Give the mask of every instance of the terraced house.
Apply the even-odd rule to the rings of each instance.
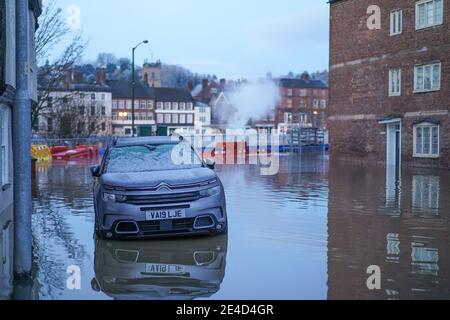
[[[0,26],[1,30],[0,35],[0,255],[0,299],[8,297],[11,293],[11,284],[13,265],[12,257],[13,255],[13,223],[14,219],[13,206],[13,170],[12,119],[16,87],[16,0],[0,0]],[[30,67],[28,71],[29,79],[29,93],[33,103],[37,102],[36,77],[36,62],[34,48],[34,33],[37,26],[37,18],[41,12],[41,2],[37,0],[29,0],[29,40],[30,44],[29,59]]]
[[[330,27],[330,94],[328,126],[330,131],[331,152],[335,157],[352,158],[376,162],[399,167],[403,164],[415,166],[450,168],[450,0],[333,0],[329,2],[331,7]]]

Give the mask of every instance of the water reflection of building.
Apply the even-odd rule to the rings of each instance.
[[[210,297],[219,291],[225,275],[227,248],[227,236],[223,237],[163,241],[142,242],[115,242],[100,240],[96,241],[95,260],[95,277],[92,281],[92,288],[97,291],[101,291],[116,299],[164,299],[168,300],[179,299],[187,300]]]
[[[386,180],[383,168],[370,169],[353,166],[332,164],[330,168],[329,178],[330,190],[328,225],[329,229],[328,258],[329,287],[328,299],[450,299],[450,261],[448,251],[450,243],[450,200],[442,195],[449,194],[450,176],[445,172],[438,176],[423,172],[403,172],[401,183]],[[368,290],[366,283],[369,276],[365,273],[370,265],[381,266],[382,290],[376,291]]]

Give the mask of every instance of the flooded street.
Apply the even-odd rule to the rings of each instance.
[[[34,206],[33,225],[35,280],[32,299],[331,299],[450,299],[450,176],[448,172],[404,169],[399,181],[383,168],[330,162],[326,154],[310,154],[298,156],[281,156],[280,171],[276,176],[261,176],[257,166],[221,166],[217,170],[226,190],[229,220],[229,237],[139,242],[118,242],[93,239],[94,216],[90,162],[54,163],[50,166],[38,165],[33,187]],[[366,287],[367,269],[371,264],[381,267],[382,289],[371,291]],[[72,265],[81,267],[81,290],[66,289],[67,268]]]

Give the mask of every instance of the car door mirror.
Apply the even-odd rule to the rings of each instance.
[[[206,166],[212,170],[215,170],[215,166],[216,166],[215,160],[211,159],[205,159],[204,163],[205,163]]]
[[[91,167],[91,173],[93,177],[100,177],[100,166],[95,166]]]

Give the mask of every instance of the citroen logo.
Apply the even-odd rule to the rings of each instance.
[[[162,183],[157,187],[157,191],[160,192],[167,192],[171,191],[170,187],[166,184],[165,183]]]

